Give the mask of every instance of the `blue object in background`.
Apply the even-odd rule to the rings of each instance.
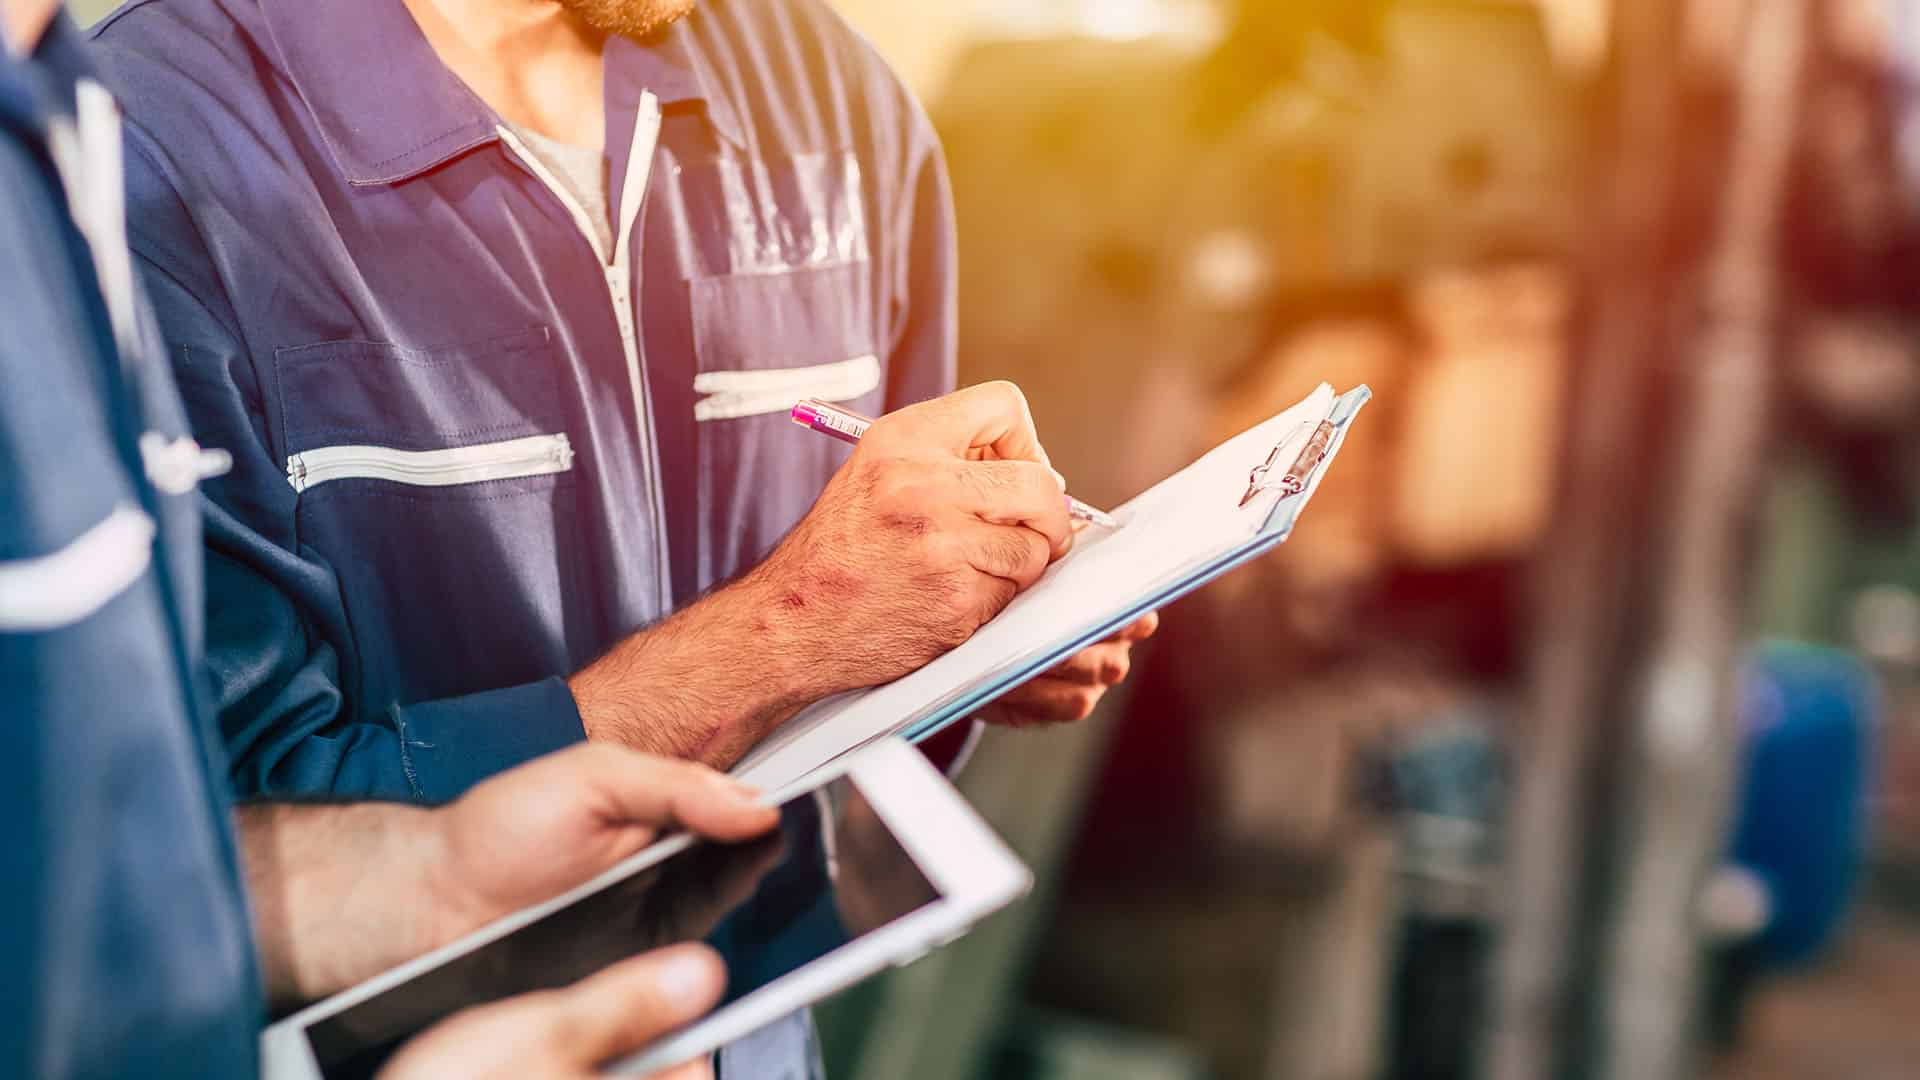
[[[1750,658],[1743,685],[1742,719],[1747,735],[1744,782],[1732,838],[1731,860],[1757,874],[1771,889],[1774,916],[1756,943],[1763,963],[1774,967],[1801,963],[1817,955],[1831,939],[1855,892],[1867,840],[1869,765],[1879,706],[1877,683],[1869,667],[1853,655],[1836,649],[1781,642],[1760,645]]]

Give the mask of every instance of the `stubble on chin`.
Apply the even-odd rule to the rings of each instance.
[[[559,0],[560,4],[589,26],[601,32],[636,39],[643,39],[664,30],[690,13],[698,0]]]

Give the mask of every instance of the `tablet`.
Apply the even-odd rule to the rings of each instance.
[[[708,1016],[607,1067],[616,1073],[645,1074],[695,1059],[891,966],[901,966],[963,935],[977,920],[1015,900],[1031,886],[1031,876],[938,771],[908,744],[895,738],[862,750],[794,790],[771,797],[782,807],[782,828],[756,840],[730,845],[679,836],[660,842],[566,895],[507,917],[466,938],[289,1017],[262,1033],[263,1075],[269,1080],[354,1080],[372,1076],[406,1040],[464,1008],[573,983],[625,958],[674,943],[703,940],[722,952],[730,977],[724,999]]]

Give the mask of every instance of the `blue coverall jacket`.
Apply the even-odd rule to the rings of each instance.
[[[196,434],[235,455],[234,472],[208,486],[209,652],[220,719],[241,792],[446,800],[488,775],[584,737],[565,679],[629,634],[754,564],[803,516],[847,451],[786,421],[795,399],[818,395],[873,414],[943,393],[953,382],[954,282],[950,201],[937,142],[924,116],[878,57],[819,0],[702,0],[692,15],[645,44],[615,37],[606,48],[606,113],[617,250],[602,253],[564,191],[434,53],[402,3],[379,0],[132,0],[94,31],[128,107],[133,246],[154,297]],[[755,678],[754,657],[739,657],[740,678]]]
[[[254,1074],[257,1030],[264,1017],[231,827],[219,735],[197,702],[201,631],[201,535],[193,491],[202,464],[128,266],[121,229],[111,107],[95,83],[86,119],[76,122],[77,88],[89,71],[77,31],[61,19],[27,61],[0,56],[0,539],[0,969],[0,1076],[58,1080],[69,1077],[236,1078]]]

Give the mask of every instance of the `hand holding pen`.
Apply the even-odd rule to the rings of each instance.
[[[684,734],[674,749],[707,762],[730,764],[792,712],[836,693],[883,684],[911,673],[967,640],[1074,545],[1063,482],[1047,462],[1022,394],[1010,383],[991,383],[905,408],[874,422],[801,520],[760,565],[618,647],[569,681],[591,737],[625,741],[662,728]],[[675,684],[701,683],[701,694],[674,695],[701,707],[688,710],[647,689],[662,683],[661,672],[675,673]],[[728,676],[717,685],[701,682],[704,673],[722,668]],[[750,665],[752,678],[739,679],[741,665]]]
[[[909,674],[965,642],[1071,548],[1076,537],[1063,482],[1047,460],[1022,393],[1010,383],[993,382],[897,411],[871,423],[805,515],[761,564],[661,621],[633,634],[567,681],[589,737],[728,767],[794,712],[836,693],[879,685]],[[1000,717],[1022,723],[1060,722],[1084,716],[1105,689],[1125,674],[1125,650],[1150,624],[1114,642],[1094,647],[996,704]],[[796,450],[813,437],[795,431]]]
[[[789,415],[795,423],[843,442],[857,445],[873,424],[874,420],[818,399],[805,399],[795,405]],[[1066,499],[1069,516],[1075,520],[1110,529],[1118,528],[1118,524],[1111,516],[1068,495]]]
[[[1150,612],[1104,641],[1091,646],[982,709],[978,716],[989,723],[1018,727],[1039,726],[1083,720],[1093,712],[1109,688],[1123,681],[1129,673],[1132,647],[1155,633],[1159,624],[1158,614]],[[875,421],[825,402],[810,398],[797,404],[790,415],[795,423],[850,444],[858,445]],[[1066,496],[1069,515],[1074,521],[1112,529],[1118,526],[1111,516]],[[978,447],[966,447],[970,457]]]

